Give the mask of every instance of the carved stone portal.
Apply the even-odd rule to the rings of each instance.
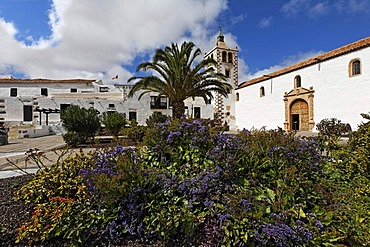
[[[307,89],[299,87],[292,90],[288,93],[285,93],[284,97],[285,107],[285,118],[284,127],[285,131],[312,131],[315,125],[314,120],[314,109],[313,105],[314,91],[312,86],[310,89]]]

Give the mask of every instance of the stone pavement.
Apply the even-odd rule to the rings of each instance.
[[[14,139],[9,139],[9,144],[0,146],[0,178],[18,175],[22,175],[22,172],[17,167],[24,169],[30,172],[34,172],[36,167],[38,168],[37,164],[31,160],[27,160],[28,155],[25,153],[31,149],[37,149],[41,152],[45,152],[45,156],[49,159],[44,159],[44,165],[51,165],[59,156],[54,150],[60,149],[66,146],[66,145],[61,135],[51,135],[49,136],[40,137],[36,138]]]

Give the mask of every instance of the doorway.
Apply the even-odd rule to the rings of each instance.
[[[299,114],[292,114],[292,130],[297,131],[298,131],[300,126],[299,125]]]
[[[194,107],[194,118],[201,118],[201,108],[199,107]]]
[[[308,131],[309,129],[309,112],[308,105],[306,101],[302,99],[297,99],[292,103],[290,111],[291,117],[291,130],[298,131]]]
[[[29,105],[24,105],[23,108],[23,121],[32,121],[33,119],[33,107]]]

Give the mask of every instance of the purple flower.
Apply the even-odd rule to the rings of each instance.
[[[245,212],[250,212],[252,210],[251,207],[251,206],[246,199],[241,199],[241,201],[240,201],[243,206],[243,208]]]
[[[181,134],[181,132],[177,131],[175,132],[170,132],[167,138],[167,142],[170,143],[172,143],[174,138],[177,136],[180,136]]]
[[[231,215],[227,213],[226,214],[222,214],[219,219],[220,223],[220,229],[223,225],[226,218],[227,219],[231,218]]]
[[[321,230],[325,227],[323,225],[319,220],[315,220],[314,223],[315,227],[320,229]]]

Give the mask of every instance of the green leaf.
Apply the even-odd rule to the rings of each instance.
[[[272,202],[275,201],[275,192],[272,190],[268,188],[266,188],[266,191],[268,196]]]
[[[300,208],[299,211],[299,217],[304,218],[306,218],[306,215],[302,208]]]

